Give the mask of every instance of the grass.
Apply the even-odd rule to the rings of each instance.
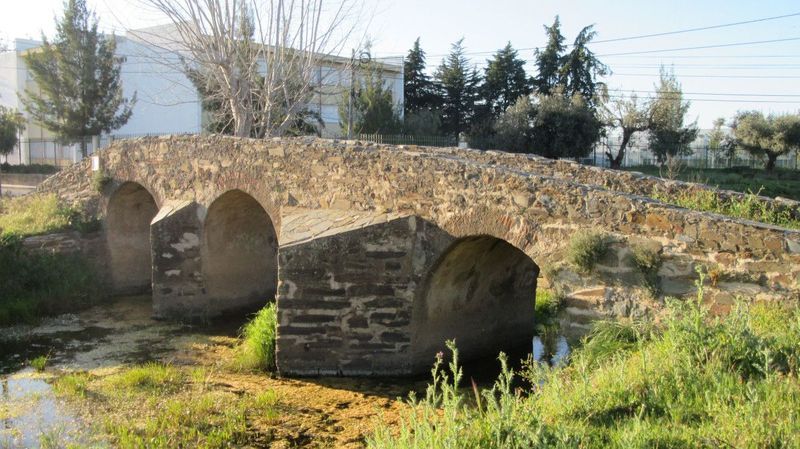
[[[0,200],[0,236],[14,235],[21,236],[26,236],[42,234],[64,230],[69,228],[75,215],[75,210],[59,202],[55,195],[45,195],[41,196],[28,196]]]
[[[605,255],[609,248],[609,242],[607,237],[601,233],[589,231],[579,231],[572,236],[570,240],[567,252],[567,260],[574,266],[581,271],[587,273],[591,272],[598,261]]]
[[[679,173],[677,178],[683,181],[703,183],[720,189],[737,191],[743,193],[761,191],[763,195],[771,197],[780,196],[800,201],[800,172],[791,170],[777,169],[770,173],[762,169],[738,167],[726,169],[686,169]],[[658,166],[638,166],[628,168],[628,170],[638,171],[649,175],[660,176]]]
[[[411,409],[396,430],[380,425],[368,441],[369,448],[640,448],[728,447],[745,448],[800,448],[800,332],[800,308],[773,303],[741,303],[726,317],[711,317],[704,305],[701,285],[696,300],[669,302],[667,315],[659,324],[632,321],[600,324],[582,346],[573,351],[569,365],[553,367],[530,362],[521,374],[512,372],[501,354],[502,373],[492,388],[480,390],[462,388],[456,348],[451,365],[443,368],[441,358],[434,367],[432,381],[423,399],[410,398]],[[523,390],[511,387],[519,375],[530,385]]]
[[[83,256],[78,254],[58,254],[36,251],[32,252],[24,249],[21,240],[14,236],[0,238],[0,283],[3,287],[0,296],[0,326],[4,325],[35,322],[40,316],[71,310],[94,303],[100,295],[96,286],[96,280],[91,266]]]
[[[768,202],[761,200],[758,195],[750,192],[740,199],[734,198],[724,199],[720,197],[716,191],[710,190],[703,191],[686,191],[673,196],[662,193],[657,193],[652,196],[657,200],[694,210],[713,212],[723,215],[770,224],[793,229],[800,229],[800,220],[793,217],[789,209],[779,208]]]
[[[247,323],[242,329],[241,334],[242,341],[237,349],[235,364],[236,368],[244,370],[260,370],[270,372],[275,370],[275,344],[277,324],[277,311],[275,303],[271,303],[255,314],[252,320]]]
[[[4,325],[33,322],[40,316],[78,308],[92,303],[98,296],[93,270],[87,260],[79,254],[58,254],[41,251],[27,251],[22,244],[24,237],[72,229],[90,231],[96,228],[98,221],[87,220],[79,209],[61,204],[53,194],[0,200],[0,283],[3,287],[0,296],[0,326]]]
[[[34,368],[37,372],[43,372],[48,364],[50,358],[49,354],[47,355],[41,355],[29,361],[30,366]]]
[[[661,256],[658,252],[643,246],[633,246],[630,258],[631,265],[642,275],[643,284],[652,297],[657,297],[660,292],[660,279],[658,272],[662,264]]]
[[[90,376],[84,373],[66,374],[55,382],[55,392],[61,396],[72,399],[81,399],[91,396],[94,412],[103,417],[97,421],[102,432],[107,435],[112,448],[170,448],[181,447],[204,448],[252,447],[256,443],[268,443],[269,436],[255,435],[249,431],[253,420],[276,420],[279,415],[279,400],[274,391],[265,391],[254,394],[231,391],[209,391],[205,379],[208,375],[200,370],[155,363],[149,363],[123,369],[116,373],[101,377]]]

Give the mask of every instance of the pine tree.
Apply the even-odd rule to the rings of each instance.
[[[537,72],[533,79],[533,85],[537,93],[543,95],[547,95],[561,83],[562,79],[562,72],[563,54],[566,48],[564,44],[565,39],[560,30],[560,19],[556,15],[553,25],[549,27],[545,25],[544,28],[548,38],[548,42],[546,46],[543,50],[536,49],[535,54],[535,61]]]
[[[571,51],[563,57],[560,71],[561,75],[561,82],[565,87],[564,94],[571,97],[575,94],[580,94],[590,107],[596,107],[598,90],[604,90],[605,84],[597,81],[596,77],[608,75],[609,71],[608,67],[598,60],[594,54],[587,46],[596,35],[592,25],[582,28],[574,42]]]
[[[391,88],[385,85],[382,71],[376,63],[370,63],[363,72],[363,79],[357,82],[356,91],[353,106],[354,117],[353,124],[353,136],[360,133],[371,134],[375,133],[384,134],[394,134],[398,132],[401,126],[398,110],[392,96]],[[350,99],[350,93],[348,89],[343,94],[338,108],[340,125],[342,126],[343,133],[348,134],[348,107]]]
[[[129,100],[124,98],[120,79],[121,59],[115,56],[116,43],[114,37],[107,38],[97,31],[98,22],[94,14],[88,11],[84,0],[66,0],[62,21],[56,23],[57,35],[51,44],[43,35],[43,47],[24,55],[25,61],[38,89],[25,91],[22,102],[33,118],[65,142],[80,142],[83,155],[87,153],[86,138],[116,129],[124,125],[131,117],[135,96]]]
[[[411,50],[409,50],[407,57],[404,63],[404,109],[407,113],[425,110],[435,110],[439,105],[437,99],[437,94],[435,86],[430,77],[425,73],[426,65],[425,53],[420,46],[420,39],[417,37]]]
[[[512,48],[510,41],[504,48],[495,53],[493,59],[489,60],[485,70],[484,83],[482,87],[482,95],[486,102],[492,116],[497,117],[516,102],[522,96],[528,96],[531,92],[531,83],[524,69],[525,62],[518,58],[518,52]]]
[[[452,45],[451,53],[442,62],[435,74],[435,78],[441,87],[443,95],[442,103],[442,128],[445,133],[456,136],[460,133],[468,130],[472,119],[475,114],[478,89],[480,77],[477,71],[474,67],[470,69],[468,60],[465,55],[465,49],[463,45],[463,38]]]

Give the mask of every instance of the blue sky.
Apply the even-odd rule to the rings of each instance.
[[[510,41],[517,49],[542,46],[545,40],[542,24],[551,24],[555,15],[560,15],[563,32],[569,43],[583,26],[594,24],[600,40],[687,29],[800,13],[800,3],[793,1],[695,1],[647,2],[627,0],[604,1],[440,0],[365,0],[365,17],[371,17],[367,31],[373,42],[373,53],[377,56],[402,55],[418,36],[433,68],[449,50],[451,43],[462,37],[469,53],[492,52]],[[619,56],[604,56],[600,58],[615,72],[607,81],[612,89],[652,91],[660,64],[672,66],[692,105],[690,115],[702,127],[708,127],[717,116],[731,117],[738,109],[756,109],[768,113],[797,112],[800,107],[800,39],[781,42]],[[783,39],[800,38],[800,19],[800,15],[777,20],[659,37],[596,44],[591,47],[599,55]],[[62,0],[8,0],[0,20],[0,38],[38,37],[42,29],[51,36],[54,16],[60,13]],[[87,0],[101,18],[101,28],[117,31],[156,24],[163,20],[124,0]],[[477,66],[483,66],[489,54],[472,55]],[[533,59],[533,50],[519,52],[524,59]]]

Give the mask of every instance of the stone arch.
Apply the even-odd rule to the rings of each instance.
[[[205,289],[210,301],[224,301],[223,309],[256,309],[273,300],[277,287],[277,260],[278,240],[271,218],[258,201],[248,194],[237,189],[225,192],[215,199],[208,209],[203,227],[204,243],[201,254]]]
[[[412,364],[415,370],[423,369],[431,364],[436,353],[445,350],[445,340],[454,339],[464,360],[497,355],[498,351],[530,343],[534,330],[534,307],[537,279],[539,272],[539,266],[522,251],[505,240],[486,234],[481,234],[457,239],[442,253],[424,278],[419,294],[416,296],[412,314]]]
[[[110,196],[106,210],[106,235],[110,259],[110,269],[113,291],[117,294],[134,294],[145,293],[151,291],[152,265],[150,234],[150,224],[158,209],[156,202],[150,192],[138,182],[123,182]]]

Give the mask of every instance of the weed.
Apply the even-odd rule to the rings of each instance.
[[[95,191],[102,193],[110,182],[113,180],[104,170],[98,170],[93,173],[91,180],[92,186]]]
[[[659,253],[652,249],[644,246],[634,245],[631,252],[630,261],[634,268],[642,275],[644,287],[648,290],[652,297],[657,297],[660,292],[660,280],[658,272],[663,262]]]
[[[759,196],[760,192],[749,192],[741,197],[722,197],[716,190],[688,190],[677,194],[668,194],[657,192],[652,196],[657,200],[690,209],[711,212],[736,218],[755,221],[795,229],[800,229],[800,221],[792,215],[790,209],[778,206],[768,201],[764,200]]]
[[[0,200],[0,237],[12,235],[27,236],[59,231],[70,228],[71,218],[74,213],[73,209],[62,204],[55,195],[34,195]]]
[[[237,369],[254,370],[275,371],[275,345],[277,321],[277,311],[275,303],[271,303],[254,315],[253,319],[244,326],[241,332],[242,340],[238,348],[235,362]]]
[[[573,235],[570,240],[567,255],[567,260],[577,268],[583,272],[588,273],[592,271],[596,263],[606,254],[609,249],[609,241],[606,235],[602,233],[587,231],[579,231]]]
[[[43,372],[45,369],[50,359],[50,355],[48,354],[46,355],[41,355],[36,357],[29,362],[30,366],[34,368],[37,372]]]
[[[84,372],[77,372],[64,375],[58,378],[54,383],[54,391],[59,394],[70,397],[85,398],[87,395],[88,385],[91,378],[89,374]]]
[[[75,309],[93,303],[100,295],[92,269],[86,259],[80,254],[58,254],[41,251],[29,251],[24,248],[19,237],[13,235],[0,237],[0,283],[3,287],[0,299],[0,325],[31,322],[42,315]]]
[[[152,362],[127,369],[121,373],[110,376],[105,380],[111,388],[121,391],[153,392],[172,391],[177,390],[184,381],[184,373],[170,365]]]

